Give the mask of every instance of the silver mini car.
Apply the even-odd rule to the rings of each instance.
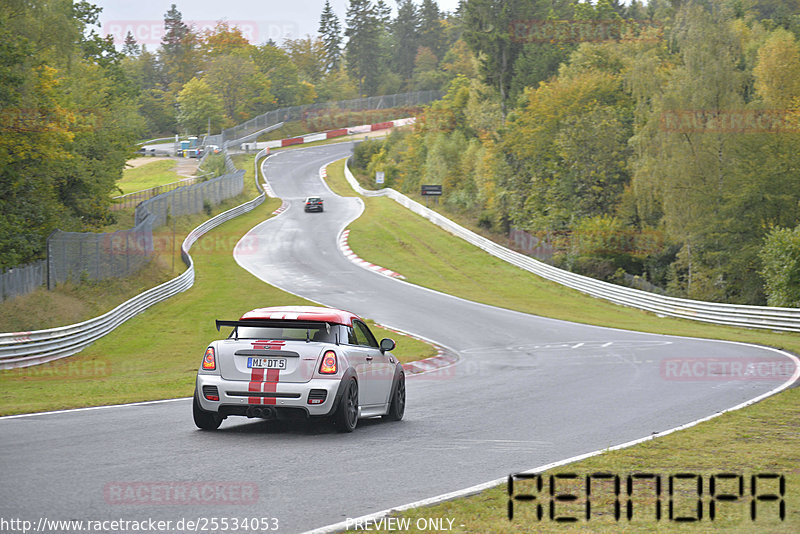
[[[394,340],[386,338],[378,343],[364,321],[350,312],[322,307],[295,306],[262,308],[250,311],[236,321],[216,321],[217,328],[232,327],[228,339],[213,341],[206,350],[197,375],[193,406],[194,421],[200,429],[215,430],[227,416],[242,416],[269,420],[323,418],[331,419],[342,432],[353,432],[359,418],[380,416],[395,421],[402,419],[406,400],[403,366],[391,353],[395,346]]]

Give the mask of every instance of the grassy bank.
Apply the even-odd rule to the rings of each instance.
[[[611,452],[552,471],[556,473],[611,473],[621,476],[625,493],[625,477],[632,472],[654,472],[664,475],[663,519],[658,523],[645,514],[632,521],[613,521],[613,498],[594,487],[593,510],[603,512],[586,522],[583,495],[576,504],[558,502],[558,515],[582,517],[578,523],[549,521],[549,495],[538,493],[545,505],[543,522],[537,519],[535,502],[517,502],[514,522],[507,520],[508,497],[505,486],[431,507],[416,509],[398,516],[410,519],[412,527],[420,518],[452,518],[454,532],[535,532],[614,531],[639,532],[684,530],[702,532],[723,528],[735,532],[765,531],[794,533],[800,526],[800,388],[793,388],[748,408],[727,414],[685,430],[627,449]],[[518,269],[453,236],[387,198],[365,198],[366,212],[350,226],[349,244],[355,253],[367,260],[404,274],[409,282],[481,302],[529,313],[577,322],[641,331],[748,342],[783,348],[800,354],[800,335],[717,326],[670,318],[660,318],[645,312],[619,306],[578,293]],[[750,474],[779,473],[786,477],[786,521],[777,520],[777,505],[765,502],[758,522],[749,520],[749,500],[729,504],[726,514],[710,522],[708,488],[711,473],[735,472],[746,476],[745,494],[749,494]],[[668,520],[668,475],[688,472],[704,475],[704,522],[680,523]],[[343,160],[329,167],[328,183],[338,194],[356,195],[344,179]],[[690,515],[697,500],[692,491],[681,489],[674,498],[682,497],[680,515]],[[530,482],[518,483],[516,493],[534,493],[536,488]],[[654,501],[634,499],[634,506],[654,511]],[[585,485],[565,486],[563,492],[585,491]],[[763,488],[777,489],[776,485],[763,482]]]
[[[117,186],[122,190],[122,194],[125,194],[150,188],[178,181],[185,178],[175,172],[176,162],[171,160],[157,160],[132,168],[125,169],[123,172],[123,177],[117,182]]]

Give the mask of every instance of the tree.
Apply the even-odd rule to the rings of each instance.
[[[401,0],[398,4],[398,14],[392,25],[393,54],[392,63],[394,72],[407,81],[413,76],[414,62],[419,44],[419,23],[417,10],[413,0]]]
[[[200,44],[206,57],[211,58],[223,55],[239,55],[244,56],[249,55],[252,46],[244,36],[238,27],[232,27],[226,22],[218,22],[213,30],[208,30],[204,33]]]
[[[495,88],[500,95],[503,103],[503,113],[506,114],[506,102],[510,93],[514,63],[523,45],[513,38],[508,29],[514,20],[524,20],[523,0],[467,0],[463,5],[464,32],[462,37],[480,60],[480,72],[486,84]]]
[[[176,4],[171,4],[171,8],[167,12],[164,17],[164,24],[165,32],[161,42],[163,53],[168,56],[175,57],[181,54],[187,38],[191,32],[190,28],[183,22],[181,13],[177,8]]]
[[[381,39],[382,27],[375,7],[370,0],[350,0],[347,11],[345,35],[349,38],[345,47],[346,53],[346,61],[348,70],[357,81],[360,95],[374,94],[378,87],[383,69],[382,60]]]
[[[388,28],[391,22],[391,15],[392,11],[388,4],[383,0],[376,0],[375,8],[375,12],[376,18],[379,22],[384,28]]]
[[[309,36],[302,39],[287,39],[284,44],[284,48],[287,52],[292,63],[297,67],[300,78],[308,82],[315,84],[319,82],[326,72],[326,65],[327,61],[324,43],[321,39],[317,38],[313,39]]]
[[[125,38],[124,43],[122,50],[122,53],[127,56],[138,56],[141,52],[141,48],[136,41],[132,33],[128,31]]]
[[[187,82],[196,75],[199,69],[197,54],[198,36],[182,20],[182,15],[174,3],[164,17],[165,34],[162,38],[160,58],[169,85],[173,85],[176,93]]]
[[[178,95],[177,99],[179,107],[178,120],[185,133],[196,134],[211,129],[217,130],[221,127],[223,118],[223,104],[219,96],[213,92],[210,86],[202,79],[192,78],[183,88]]]
[[[426,47],[420,47],[416,56],[414,64],[413,83],[414,90],[437,90],[441,88],[445,80],[446,74],[438,70],[438,61],[434,53]]]
[[[342,34],[341,25],[338,18],[333,11],[328,0],[326,0],[320,19],[319,30],[324,46],[326,57],[326,72],[330,72],[336,70],[339,66],[341,60],[342,50]]]
[[[353,81],[347,74],[344,69],[340,67],[339,69],[330,72],[314,87],[319,101],[323,102],[352,99],[359,98],[358,90]]]
[[[236,55],[223,55],[212,59],[209,63],[203,79],[207,82],[209,86],[220,98],[226,116],[233,125],[265,111],[276,97],[270,92],[271,82],[258,74],[258,70],[254,62],[249,58]]]
[[[771,33],[764,44],[758,49],[757,62],[752,72],[755,78],[755,89],[767,105],[772,106],[778,109],[787,110],[793,106],[800,106],[800,49],[793,34],[783,29],[779,29]]]
[[[298,74],[298,70],[284,50],[278,47],[274,43],[268,42],[252,50],[251,57],[258,69],[260,75],[265,76],[270,83],[270,89],[274,96],[272,104],[268,109],[298,105],[299,101],[298,96],[300,90]]]
[[[770,306],[791,307],[800,308],[800,226],[793,229],[783,228],[773,228],[766,237],[759,255],[763,265],[760,272],[765,282],[767,297],[767,301]]]
[[[446,45],[446,38],[443,26],[441,13],[435,0],[423,0],[419,10],[419,46],[429,48],[440,60],[444,53]]]

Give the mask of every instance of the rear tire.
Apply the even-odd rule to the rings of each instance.
[[[351,379],[347,385],[341,398],[334,417],[334,421],[340,432],[353,432],[356,427],[358,418],[358,386],[355,379]]]
[[[207,411],[201,408],[198,401],[196,391],[193,400],[193,418],[197,427],[203,430],[217,430],[222,421],[222,417],[216,413]]]
[[[405,384],[404,373],[400,373],[400,377],[392,397],[388,413],[382,417],[389,421],[401,421],[404,415],[406,399]]]

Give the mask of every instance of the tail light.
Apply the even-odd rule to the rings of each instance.
[[[323,356],[322,362],[320,366],[319,372],[322,374],[337,374],[337,357],[334,351],[326,351]]]
[[[206,399],[212,401],[220,401],[219,395],[218,388],[215,386],[203,385],[203,393]]]
[[[207,370],[216,370],[215,352],[213,347],[208,347],[205,352],[202,365],[202,369]]]

